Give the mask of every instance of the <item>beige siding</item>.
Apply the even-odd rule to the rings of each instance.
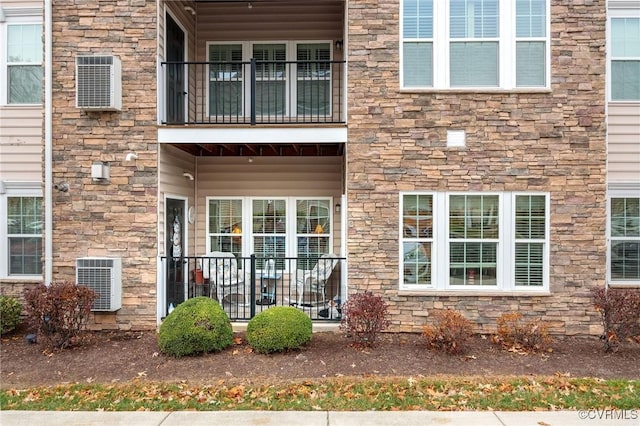
[[[0,106],[0,180],[15,181],[42,181],[42,137],[43,111],[42,107],[5,106]],[[38,8],[42,12],[43,0],[1,0],[0,7],[4,9],[23,8]]]
[[[285,3],[255,2],[250,10],[245,3],[225,3],[217,5],[212,3],[198,4],[198,33],[197,60],[206,60],[206,41],[271,41],[302,40],[334,40],[343,39],[344,2],[326,1],[319,0],[305,4],[294,5]],[[343,59],[334,52],[334,60]]]
[[[38,107],[5,107],[0,107],[0,179],[8,181],[41,181],[42,177],[42,109]]]
[[[608,165],[608,179],[609,183],[620,182],[633,182],[640,183],[640,104],[616,104],[609,104],[608,113],[608,153],[607,157]]]
[[[43,8],[43,1],[33,0],[1,0],[0,7],[7,9],[12,8]]]
[[[166,145],[160,145],[160,184],[158,226],[158,234],[159,238],[158,242],[159,252],[161,256],[165,255],[165,207],[164,205],[165,197],[171,197],[188,198],[188,207],[194,205],[195,195],[195,182],[188,179],[183,176],[183,172],[188,172],[195,176],[194,159],[193,157],[174,147]],[[193,243],[196,230],[195,224],[187,224],[187,238],[186,253],[190,255],[194,255],[194,245]]]
[[[198,159],[198,169],[196,181],[198,182],[197,197],[197,241],[196,254],[204,254],[206,245],[206,197],[221,196],[274,196],[291,197],[296,196],[315,197],[333,197],[333,204],[340,202],[342,175],[342,157],[265,157],[255,158],[253,163],[249,163],[247,157],[203,157]],[[340,253],[340,241],[341,227],[339,214],[334,213],[334,253]]]

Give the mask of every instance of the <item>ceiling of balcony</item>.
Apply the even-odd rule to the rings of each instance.
[[[174,144],[174,146],[186,152],[195,156],[242,156],[249,157],[272,156],[340,156],[344,155],[344,144],[340,143],[332,144],[316,144],[307,143],[303,144]]]

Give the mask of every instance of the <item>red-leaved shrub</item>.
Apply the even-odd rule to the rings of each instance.
[[[25,311],[28,323],[37,334],[39,340],[42,337],[49,348],[63,349],[77,343],[90,315],[91,307],[97,296],[94,291],[86,287],[67,282],[53,283],[49,286],[41,284],[25,291]]]
[[[388,305],[381,296],[375,295],[371,292],[365,291],[366,292],[353,294],[343,306],[340,328],[346,335],[351,337],[355,343],[368,347],[374,346],[378,335],[390,325],[388,318]]]
[[[618,348],[621,341],[629,337],[640,336],[640,292],[627,289],[597,288],[592,290],[592,300],[596,310],[600,313],[603,330],[603,334],[601,337],[604,343],[604,351],[608,352]]]

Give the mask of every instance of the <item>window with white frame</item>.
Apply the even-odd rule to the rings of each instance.
[[[283,116],[293,110],[298,116],[315,117],[323,117],[331,114],[331,54],[332,42],[290,42],[257,43],[247,42],[209,43],[207,50],[209,65],[209,112],[211,116],[229,115],[238,117],[249,115],[250,70],[249,65],[252,58],[256,60],[255,85],[255,114],[259,116]]]
[[[610,19],[609,38],[609,50],[610,101],[640,101],[640,9],[633,11],[613,11]]]
[[[505,89],[528,88],[548,88],[549,60],[549,6],[547,0],[446,0],[442,1],[426,0],[402,0],[401,13],[401,84],[402,88],[433,89],[496,88]]]
[[[321,255],[332,252],[332,198],[270,198],[256,197],[234,198],[211,198],[207,199],[208,210],[207,217],[208,251],[220,251],[233,253],[238,257],[245,257],[253,254],[257,255],[258,269],[262,268],[265,259],[274,257],[278,269],[287,269],[288,263],[285,258],[297,258],[299,269],[311,269]]]
[[[23,104],[42,104],[43,78],[42,55],[43,46],[42,41],[42,19],[40,10],[32,10],[25,16],[18,15],[24,10],[3,9],[7,20],[1,26],[0,46],[2,69],[2,103],[16,105]]]
[[[401,195],[400,289],[469,290],[548,291],[548,195],[536,193],[437,193],[405,193]]]
[[[42,276],[42,231],[43,227],[42,216],[42,198],[39,190],[17,189],[11,189],[0,197],[0,218],[2,225],[0,233],[2,244],[7,250],[0,250],[4,255],[0,262],[0,276],[19,277],[29,277]]]
[[[640,196],[616,196],[610,197],[610,209],[609,216],[610,220],[609,269],[610,282],[616,284],[640,284]]]

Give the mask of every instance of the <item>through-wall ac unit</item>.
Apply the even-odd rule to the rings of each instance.
[[[76,61],[76,106],[82,109],[115,111],[119,111],[122,105],[121,86],[121,63],[119,57],[109,55],[107,56],[77,56]]]
[[[122,302],[121,258],[92,258],[88,257],[76,259],[76,284],[88,287],[98,294],[98,298],[94,302],[92,306],[92,311],[115,311],[121,308]]]

